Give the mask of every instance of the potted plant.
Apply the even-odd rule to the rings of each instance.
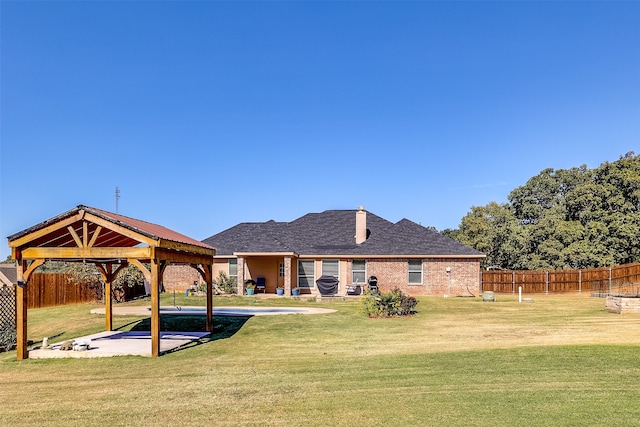
[[[291,292],[293,296],[298,296],[300,293],[300,291],[298,287],[294,287],[296,288],[292,288]]]
[[[249,279],[244,282],[245,286],[246,294],[249,295],[253,295],[255,290],[256,283],[254,280],[250,279]]]
[[[284,287],[280,286],[276,288],[276,291],[277,295],[284,295]]]

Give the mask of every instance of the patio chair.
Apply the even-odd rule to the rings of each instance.
[[[255,286],[256,292],[262,291],[264,293],[266,293],[266,281],[265,277],[257,277],[256,284],[256,288]]]
[[[346,295],[360,295],[362,290],[361,286],[358,284],[358,280],[356,280],[353,284],[349,285],[346,286]]]

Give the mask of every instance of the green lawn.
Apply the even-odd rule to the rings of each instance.
[[[15,352],[0,353],[0,425],[99,425],[332,426],[584,426],[637,425],[640,419],[640,316],[605,313],[604,300],[582,296],[536,296],[533,303],[518,303],[516,297],[498,295],[497,303],[483,303],[480,298],[421,298],[414,317],[395,319],[369,319],[360,314],[358,302],[317,303],[306,300],[239,298],[216,298],[215,305],[312,306],[338,309],[336,313],[324,315],[290,315],[243,318],[218,322],[213,339],[159,358],[125,357],[97,359],[15,360]],[[104,329],[104,316],[89,314],[91,305],[29,310],[29,338],[37,342],[44,336],[70,338]],[[143,328],[145,320],[138,317],[114,317],[115,326],[124,329]],[[203,298],[176,296],[177,305],[204,305]],[[173,294],[162,295],[162,305],[173,305]],[[131,304],[149,304],[142,300]]]

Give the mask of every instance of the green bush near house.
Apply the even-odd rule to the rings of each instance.
[[[16,344],[16,330],[12,320],[4,318],[0,322],[0,351],[7,351],[13,348]]]
[[[211,282],[216,286],[223,292],[226,294],[237,294],[237,283],[235,278],[228,275],[222,271],[220,271],[217,277]]]
[[[415,308],[418,302],[416,298],[405,294],[399,288],[394,288],[390,293],[367,293],[362,300],[363,311],[370,317],[393,317],[409,315],[415,313]]]

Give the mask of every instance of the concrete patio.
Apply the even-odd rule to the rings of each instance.
[[[89,348],[85,350],[61,350],[62,341],[49,344],[48,348],[37,347],[29,351],[29,358],[34,359],[57,358],[87,358],[125,356],[131,355],[136,356],[151,357],[151,333],[147,331],[105,331],[98,333],[73,339],[77,343],[90,341]],[[335,312],[336,310],[313,307],[215,307],[214,316],[239,316],[243,317],[280,315],[289,314],[326,314]],[[211,336],[210,332],[184,332],[160,331],[160,354],[171,352]],[[182,307],[161,307],[160,312],[162,316],[199,315],[204,315],[205,307],[195,306],[186,306]],[[113,310],[113,315],[126,316],[150,316],[150,306],[116,306]],[[105,314],[105,308],[91,309],[92,314]]]
[[[82,351],[69,350],[65,351],[60,350],[61,342],[50,344],[48,349],[37,348],[29,351],[29,358],[35,359],[56,358],[89,358],[122,356],[129,355],[151,357],[151,333],[147,331],[106,331],[74,339],[75,343],[90,340],[89,349]],[[207,332],[160,332],[160,354],[170,352],[211,335]]]

